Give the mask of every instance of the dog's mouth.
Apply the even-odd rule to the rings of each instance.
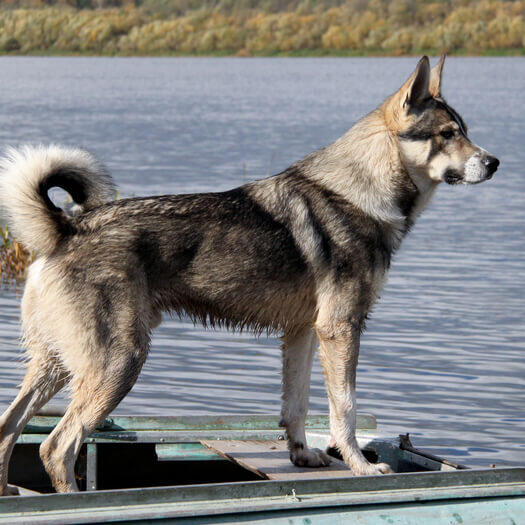
[[[486,172],[483,176],[478,179],[473,180],[469,180],[462,175],[458,172],[454,170],[447,170],[443,176],[443,180],[446,184],[453,185],[463,184],[468,185],[474,185],[479,184],[488,180],[492,179],[494,172]]]
[[[451,169],[449,169],[444,173],[443,178],[444,182],[450,185],[456,185],[461,183],[464,181],[464,177],[460,173],[455,170]]]

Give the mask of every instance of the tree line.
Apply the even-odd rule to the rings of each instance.
[[[143,55],[195,54],[248,56],[285,54],[296,55],[316,55],[333,54],[350,55],[377,54],[394,55],[447,52],[461,54],[523,54],[525,49],[525,1],[485,0],[436,1],[418,0],[190,0],[0,0],[0,51],[4,53]]]

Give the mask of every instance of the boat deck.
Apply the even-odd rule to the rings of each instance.
[[[82,492],[75,494],[52,494],[52,487],[39,459],[38,448],[58,421],[58,417],[40,415],[31,421],[17,443],[9,470],[9,482],[25,489],[23,496],[0,498],[0,523],[49,523],[139,522],[161,520],[171,523],[281,523],[306,523],[337,523],[359,518],[363,523],[378,523],[401,516],[403,520],[418,508],[413,523],[435,523],[443,522],[448,515],[454,524],[454,511],[461,519],[492,516],[496,519],[486,523],[520,523],[525,505],[525,468],[468,469],[414,448],[408,436],[385,436],[378,431],[375,419],[368,415],[358,415],[358,444],[369,460],[389,463],[396,473],[382,476],[355,476],[335,457],[332,465],[324,470],[297,468],[289,462],[282,428],[278,428],[278,418],[271,416],[169,417],[116,417],[109,419],[86,440],[76,466],[77,475]],[[307,439],[309,446],[326,449],[329,443],[328,417],[320,414],[307,419]]]

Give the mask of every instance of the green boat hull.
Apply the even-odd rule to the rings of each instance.
[[[409,523],[464,523],[511,524],[525,523],[525,468],[468,469],[414,449],[407,438],[384,436],[377,432],[372,416],[360,416],[358,438],[360,446],[373,461],[388,461],[397,473],[392,475],[275,481],[262,479],[217,455],[200,444],[200,439],[279,439],[283,437],[276,418],[269,416],[226,416],[195,418],[112,418],[88,439],[77,466],[85,491],[73,494],[45,494],[0,498],[0,523],[60,524],[87,523],[228,523],[319,524],[358,523],[368,524]],[[31,421],[17,445],[10,470],[10,481],[40,492],[50,491],[50,487],[38,459],[38,446],[57,422],[57,417],[40,417]],[[307,439],[312,446],[326,447],[329,441],[328,422],[326,416],[314,416],[308,420]]]

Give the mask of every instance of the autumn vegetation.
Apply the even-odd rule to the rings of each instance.
[[[0,283],[13,282],[20,282],[25,278],[26,272],[28,267],[33,260],[33,255],[29,252],[19,243],[13,238],[7,226],[4,226],[0,228]]]
[[[0,0],[0,52],[19,54],[157,55],[230,55],[249,56],[272,55],[367,55],[371,54],[394,55],[447,52],[453,54],[525,54],[525,1],[481,0],[440,1],[410,0],[349,0],[345,2],[338,0],[138,0]]]

